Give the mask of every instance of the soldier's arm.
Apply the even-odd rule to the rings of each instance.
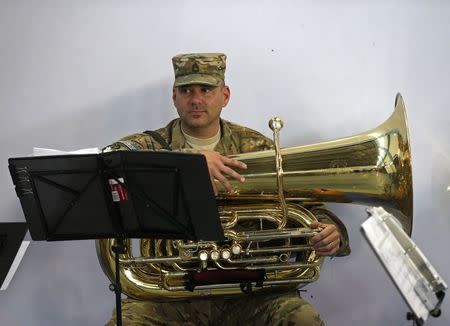
[[[145,133],[138,133],[129,135],[122,138],[118,141],[110,145],[106,146],[103,150],[105,152],[115,151],[122,150],[153,150],[155,151],[160,150],[164,150],[161,144],[160,144],[147,134]]]
[[[199,150],[191,148],[186,148],[179,151],[183,152],[196,153],[204,155],[206,159],[212,186],[215,194],[218,193],[214,180],[215,179],[219,180],[229,192],[233,192],[234,190],[227,178],[224,176],[226,175],[239,181],[243,182],[243,177],[233,169],[247,169],[245,164],[234,159],[229,158],[213,151],[203,150]],[[139,133],[124,137],[118,141],[104,148],[103,152],[117,151],[122,150],[144,150],[163,151],[165,146],[146,133]]]
[[[269,150],[274,149],[274,144],[272,140],[262,135],[257,136],[253,135],[251,136],[253,137],[246,137],[241,140],[241,146],[240,144],[241,153],[253,152]]]
[[[349,244],[349,239],[347,229],[340,219],[333,213],[322,206],[318,206],[311,209],[311,212],[315,215],[318,220],[318,222],[312,224],[311,227],[315,228],[319,227],[323,229],[317,236],[311,239],[315,247],[319,254],[327,256],[346,256],[350,254],[351,250]],[[337,236],[339,240],[336,240]]]

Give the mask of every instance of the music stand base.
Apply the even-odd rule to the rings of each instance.
[[[116,244],[112,246],[112,250],[115,255],[115,283],[110,284],[109,289],[115,292],[116,306],[116,326],[122,326],[122,321],[121,298],[121,294],[122,292],[120,280],[120,270],[119,255],[125,253],[125,247],[122,239],[118,238],[120,239],[116,239]]]
[[[412,320],[413,322],[413,326],[422,326],[424,323],[422,319],[417,318],[417,316],[412,312],[407,312],[406,317],[407,320]]]

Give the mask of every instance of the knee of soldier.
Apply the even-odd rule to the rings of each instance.
[[[308,304],[304,304],[285,315],[281,324],[282,325],[290,326],[297,325],[320,326],[324,326],[325,324],[321,319],[319,314],[312,306]]]

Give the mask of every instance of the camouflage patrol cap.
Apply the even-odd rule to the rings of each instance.
[[[172,59],[175,75],[174,87],[193,84],[202,84],[214,86],[219,86],[224,83],[226,64],[226,55],[222,53],[194,53],[190,54],[180,54],[173,57]]]

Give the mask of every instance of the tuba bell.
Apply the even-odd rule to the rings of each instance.
[[[139,244],[139,254],[133,255],[135,243],[130,239],[125,240],[126,252],[120,255],[120,274],[123,293],[135,299],[173,299],[234,294],[239,292],[275,286],[290,286],[317,281],[324,258],[317,256],[307,240],[317,232],[308,226],[317,219],[307,207],[318,205],[328,202],[360,204],[370,206],[382,206],[398,219],[406,233],[411,235],[413,202],[411,164],[411,156],[405,108],[401,95],[397,93],[394,111],[390,118],[376,128],[357,135],[321,143],[280,149],[278,140],[282,122],[278,119],[272,119],[269,125],[274,132],[275,150],[232,155],[236,159],[247,164],[247,169],[242,174],[247,180],[243,183],[230,180],[237,192],[230,194],[216,181],[219,190],[218,201],[219,214],[226,239],[223,243],[200,241],[142,239]],[[114,280],[115,271],[113,246],[115,239],[96,240],[96,248],[101,267],[110,280]],[[223,281],[220,277],[213,282],[193,282],[205,274],[216,275],[222,272],[249,277],[246,281]]]

